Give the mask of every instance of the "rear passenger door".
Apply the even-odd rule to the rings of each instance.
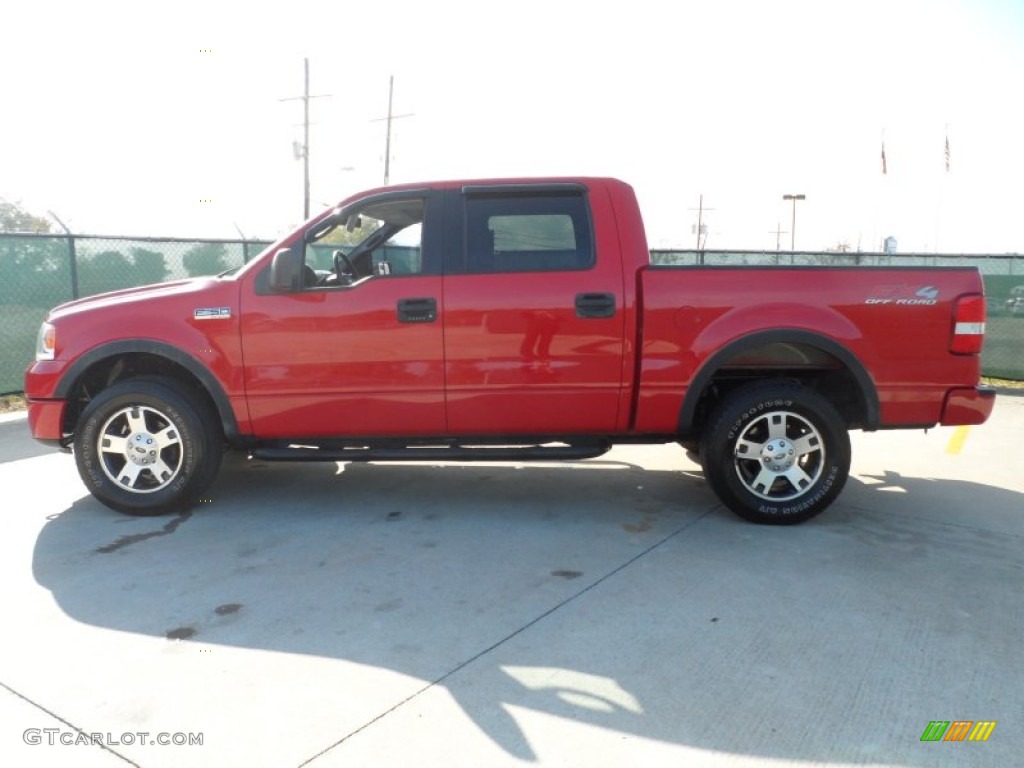
[[[451,191],[446,202],[448,227],[444,297],[445,385],[449,431],[456,434],[558,435],[613,432],[617,421],[623,362],[623,277],[618,252],[600,253],[584,185],[562,184],[480,186]]]

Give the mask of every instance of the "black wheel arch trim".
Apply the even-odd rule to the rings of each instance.
[[[184,368],[196,378],[211,398],[218,412],[226,438],[233,440],[240,437],[238,426],[229,398],[215,375],[195,358],[169,344],[147,339],[126,339],[103,344],[90,350],[82,355],[71,364],[62,376],[55,389],[54,397],[68,400],[74,387],[89,368],[102,361],[127,354],[142,353],[164,358]]]
[[[678,434],[690,434],[694,423],[697,406],[703,393],[715,375],[727,361],[738,354],[766,344],[777,343],[796,343],[816,347],[838,359],[850,372],[858,384],[864,409],[866,429],[876,429],[879,421],[879,403],[875,384],[864,365],[849,349],[832,339],[813,332],[797,329],[776,329],[756,332],[732,342],[710,356],[701,367],[691,381],[682,405],[678,421]]]

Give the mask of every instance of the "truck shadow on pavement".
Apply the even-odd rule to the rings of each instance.
[[[30,438],[27,419],[20,418],[7,421],[0,421],[0,463],[10,462],[33,457],[51,454],[55,451],[52,447],[38,443]]]
[[[390,718],[413,712],[440,687],[494,744],[516,759],[539,760],[530,725],[539,714],[687,747],[772,758],[936,764],[918,740],[930,719],[1011,717],[1009,702],[991,699],[992,692],[1024,689],[1009,622],[1022,609],[1021,493],[971,483],[899,477],[852,479],[839,502],[819,518],[798,527],[775,528],[746,525],[718,505],[698,472],[658,471],[601,459],[562,467],[250,464],[231,459],[205,502],[190,512],[161,518],[127,519],[84,497],[50,520],[37,538],[33,574],[71,618],[87,624],[181,642],[229,646],[350,661],[414,678],[388,707],[338,720],[336,739],[311,751],[339,748],[392,707]],[[437,751],[445,727],[434,723],[403,733],[403,740]],[[969,687],[938,673],[954,654],[969,661]],[[360,692],[341,688],[317,699],[349,700]]]

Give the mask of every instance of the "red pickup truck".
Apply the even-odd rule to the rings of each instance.
[[[827,508],[843,487],[850,465],[849,431],[983,423],[993,409],[994,393],[978,385],[986,306],[977,269],[673,267],[651,265],[642,220],[631,186],[612,178],[561,178],[446,182],[388,187],[358,194],[314,218],[241,268],[220,275],[115,292],[63,304],[52,311],[40,329],[37,356],[25,376],[31,432],[38,439],[73,448],[78,469],[91,494],[113,509],[143,516],[191,505],[215,478],[226,446],[266,460],[549,460],[597,457],[615,443],[679,443],[698,459],[713,490],[730,509],[750,521],[779,524],[800,523]]]

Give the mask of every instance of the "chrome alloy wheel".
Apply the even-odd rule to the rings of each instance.
[[[740,480],[749,492],[762,499],[772,501],[787,501],[797,498],[814,485],[821,476],[825,463],[825,447],[821,435],[812,423],[798,414],[787,411],[771,411],[753,419],[742,432],[736,441],[733,453],[735,470]]]
[[[184,456],[178,427],[162,412],[152,407],[136,405],[119,409],[104,423],[97,439],[97,452],[103,472],[119,487],[135,493],[151,493],[167,487],[178,475],[181,470]]]

